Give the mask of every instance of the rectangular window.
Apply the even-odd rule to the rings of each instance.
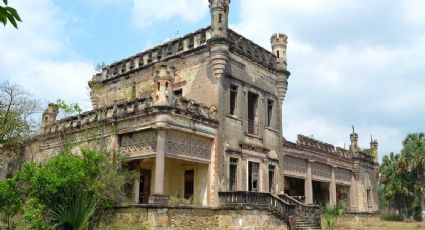
[[[238,159],[234,158],[230,158],[229,171],[229,191],[236,191],[237,189],[237,167]]]
[[[259,192],[259,163],[255,162],[248,162],[248,191],[257,192]]]
[[[174,90],[174,94],[179,97],[183,96],[183,89],[176,89],[178,90]]]
[[[237,97],[237,93],[238,87],[234,85],[231,85],[230,88],[230,100],[229,98],[230,106],[230,111],[229,111],[231,115],[236,115],[236,111]]]
[[[219,14],[219,23],[222,23],[222,14]]]
[[[253,92],[248,92],[248,133],[251,134],[258,135],[258,122],[257,118],[258,110],[258,94],[252,93]]]
[[[184,197],[185,199],[189,199],[193,198],[194,188],[194,170],[185,170],[184,177]]]
[[[269,99],[267,101],[267,122],[266,122],[268,127],[270,127],[272,125],[273,113],[273,107],[274,101]]]
[[[367,197],[367,200],[368,206],[371,206],[371,193],[370,189],[367,189],[366,193]]]
[[[270,193],[274,193],[275,181],[275,166],[273,165],[269,165],[269,191]]]

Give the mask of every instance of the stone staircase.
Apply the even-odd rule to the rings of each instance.
[[[309,221],[305,218],[300,216],[297,216],[296,223],[296,230],[321,230],[321,227],[316,224],[313,223]]]
[[[233,192],[219,192],[219,196],[221,205],[228,206],[267,208],[275,215],[279,218],[286,221],[288,224],[289,229],[302,230],[317,230],[321,229],[320,222],[320,214],[317,206],[311,205],[306,205],[285,194],[277,196],[270,193],[265,193],[241,191],[237,191]],[[295,217],[295,224],[293,221],[292,217]]]

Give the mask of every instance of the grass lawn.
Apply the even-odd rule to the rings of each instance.
[[[367,230],[378,230],[382,229],[397,230],[412,230],[425,229],[425,223],[423,222],[404,222],[384,221],[378,220],[376,221],[367,223],[364,225],[364,229]]]
[[[383,221],[378,218],[364,218],[355,220],[350,218],[344,218],[340,219],[335,227],[335,230],[392,230],[417,230],[421,229],[425,230],[425,222],[415,222],[393,221]]]

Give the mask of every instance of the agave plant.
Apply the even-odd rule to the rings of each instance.
[[[97,209],[97,205],[94,201],[89,198],[82,196],[74,196],[64,200],[64,203],[59,204],[49,212],[48,218],[52,229],[75,230],[82,230],[87,228],[93,216]]]
[[[344,207],[340,204],[339,203],[335,205],[335,206],[329,203],[327,203],[327,204],[321,207],[320,208],[322,214],[324,218],[326,223],[325,228],[329,230],[331,230],[333,229],[337,219],[343,215],[344,211]]]

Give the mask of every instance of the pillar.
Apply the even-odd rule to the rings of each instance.
[[[337,201],[336,200],[336,182],[335,175],[336,167],[332,167],[331,176],[331,181],[329,191],[330,198],[330,202],[332,205],[336,205]]]
[[[350,211],[358,211],[358,202],[357,187],[357,183],[354,172],[351,176],[350,194]]]
[[[307,177],[305,181],[305,193],[306,199],[305,203],[308,204],[313,204],[313,195],[312,178],[311,161],[307,161]]]
[[[168,198],[164,193],[164,188],[165,156],[165,130],[158,130],[157,137],[157,149],[156,153],[155,170],[155,174],[154,193],[149,199],[149,203],[162,204],[167,204],[168,202]]]

